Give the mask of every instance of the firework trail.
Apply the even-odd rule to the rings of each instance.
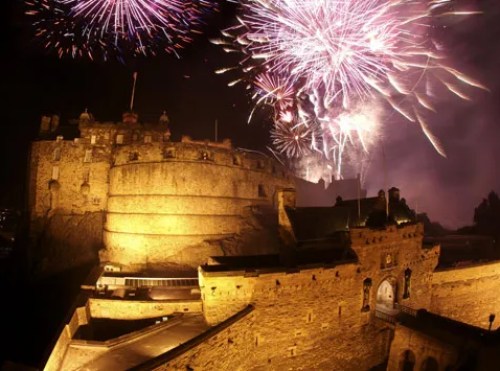
[[[105,40],[98,34],[90,31],[85,33],[80,31],[80,26],[78,21],[69,16],[70,8],[62,4],[56,0],[27,0],[25,3],[27,8],[26,14],[35,18],[33,24],[35,28],[35,39],[42,43],[43,47],[48,50],[55,50],[61,59],[65,54],[77,59],[85,56],[93,59],[95,55],[102,55],[105,60],[112,49],[106,46]]]
[[[450,11],[453,0],[247,0],[242,3],[242,13],[236,25],[222,31],[222,38],[211,41],[223,46],[225,51],[242,53],[240,68],[246,77],[233,81],[230,85],[249,79],[254,90],[255,107],[268,104],[274,108],[274,128],[272,132],[272,142],[278,152],[292,159],[319,151],[332,169],[335,177],[342,177],[344,162],[360,162],[362,157],[353,153],[367,154],[379,135],[380,125],[374,123],[379,115],[366,116],[377,106],[385,105],[412,122],[418,123],[439,154],[445,155],[444,150],[424,119],[425,112],[435,111],[432,103],[431,90],[435,83],[464,100],[469,98],[461,87],[466,85],[486,89],[483,85],[447,65],[442,49],[430,36],[431,23],[438,17],[459,16],[476,13],[471,11]],[[227,68],[217,72],[227,72],[235,68]]]
[[[155,55],[160,52],[166,52],[179,56],[179,50],[192,41],[194,33],[200,33],[203,25],[203,18],[213,11],[217,10],[217,2],[198,0],[185,1],[180,0],[26,0],[29,15],[36,16],[35,25],[37,29],[36,35],[45,41],[45,47],[57,49],[59,56],[70,55],[74,57],[86,55],[93,59],[97,53],[105,59],[112,55],[119,57],[126,55]]]

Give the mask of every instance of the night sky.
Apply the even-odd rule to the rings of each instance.
[[[76,117],[87,107],[99,121],[118,121],[129,103],[133,71],[138,72],[135,108],[143,121],[156,121],[164,109],[170,117],[174,141],[184,133],[198,139],[213,138],[215,119],[219,124],[219,138],[228,137],[239,147],[264,149],[268,143],[269,114],[261,113],[248,125],[247,118],[251,109],[250,99],[243,87],[226,87],[232,76],[214,74],[213,70],[236,63],[237,56],[225,54],[220,48],[207,42],[207,38],[219,35],[217,30],[233,22],[235,5],[225,3],[221,13],[213,17],[202,35],[185,49],[180,60],[168,55],[133,60],[125,65],[118,62],[91,62],[86,60],[58,59],[55,54],[45,51],[34,41],[30,19],[23,15],[22,1],[4,0],[1,4],[2,23],[2,77],[1,81],[2,113],[0,143],[0,205],[22,207],[24,199],[24,188],[29,141],[35,138],[42,114],[60,114],[63,122]],[[386,120],[382,143],[387,165],[387,176],[382,171],[382,147],[375,149],[365,185],[371,195],[384,186],[385,177],[389,186],[397,186],[410,205],[420,212],[426,211],[432,219],[450,227],[471,224],[474,208],[490,190],[500,191],[500,119],[500,4],[495,0],[468,1],[485,13],[478,15],[454,20],[439,31],[439,36],[446,45],[454,66],[485,83],[491,91],[474,90],[472,103],[451,96],[438,102],[438,112],[429,121],[435,133],[440,137],[449,156],[445,160],[436,153],[418,126],[391,115]]]

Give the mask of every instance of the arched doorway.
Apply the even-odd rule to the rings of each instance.
[[[415,362],[415,357],[414,353],[410,350],[405,350],[402,354],[400,358],[399,370],[404,371],[412,371],[414,370]]]
[[[395,307],[396,295],[396,283],[395,279],[391,278],[387,278],[381,282],[378,288],[377,293],[376,309],[380,311],[388,313],[392,313],[396,311]]]
[[[427,357],[422,364],[422,366],[421,370],[424,371],[438,371],[439,368],[438,363],[436,359],[432,357]]]

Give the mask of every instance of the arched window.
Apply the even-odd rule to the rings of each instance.
[[[432,357],[427,357],[422,364],[422,366],[421,370],[424,371],[438,371],[439,368],[438,363],[436,359]]]
[[[405,350],[402,354],[400,358],[400,365],[399,370],[404,371],[412,371],[414,370],[415,362],[415,357],[414,353],[410,350]]]
[[[366,278],[363,282],[363,298],[362,311],[366,312],[370,310],[369,300],[370,298],[370,290],[372,285],[372,281],[371,278]]]
[[[403,299],[407,299],[410,298],[411,284],[411,277],[412,273],[411,269],[407,268],[404,273],[404,284]]]

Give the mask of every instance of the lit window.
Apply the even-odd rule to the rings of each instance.
[[[211,152],[207,151],[201,151],[200,154],[200,159],[204,161],[213,161],[213,154]]]
[[[123,144],[124,140],[124,135],[122,134],[118,134],[116,137],[116,143],[119,144]]]
[[[92,161],[92,151],[93,150],[89,149],[85,151],[84,162],[86,162],[87,163]]]
[[[97,136],[95,135],[91,135],[91,144],[96,144]]]
[[[144,143],[151,143],[152,141],[152,137],[151,135],[147,135],[145,136],[144,137]]]
[[[53,154],[53,161],[59,161],[61,156],[61,148],[55,148]]]
[[[58,166],[54,166],[53,168],[52,166],[52,172],[51,179],[54,180],[58,180],[59,176],[59,168]]]

